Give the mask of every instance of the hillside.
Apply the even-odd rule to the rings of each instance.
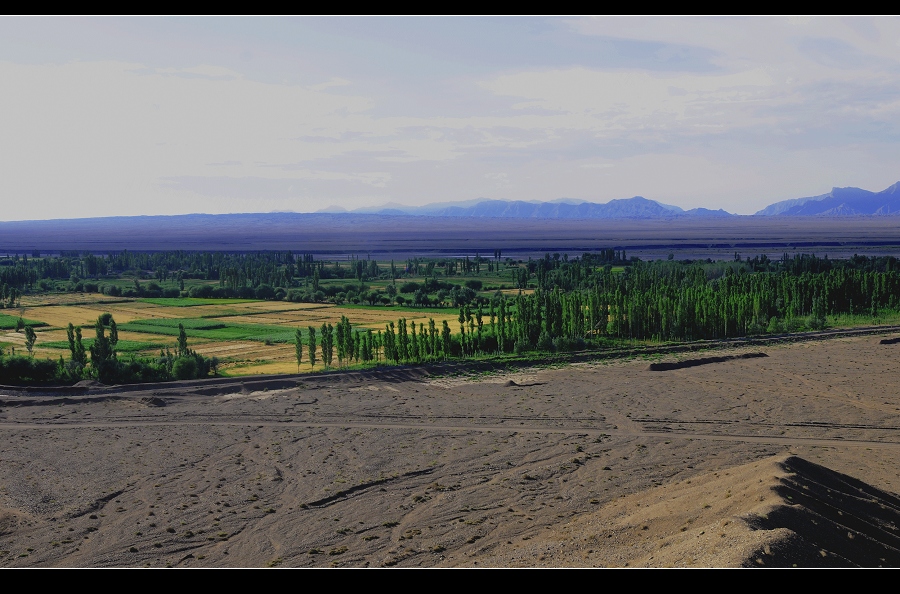
[[[874,192],[853,187],[837,188],[826,194],[777,202],[757,212],[757,216],[822,216],[826,217],[872,215],[893,215],[900,214],[900,181],[883,190]]]

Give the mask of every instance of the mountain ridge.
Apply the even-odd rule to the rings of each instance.
[[[550,201],[499,200],[479,199],[455,203],[436,203],[417,207],[389,204],[381,208],[363,208],[347,212],[354,214],[426,216],[446,217],[552,219],[613,219],[617,218],[648,219],[686,217],[723,217],[736,216],[721,209],[717,210],[698,208],[687,210],[639,196],[611,200],[606,203],[597,203],[581,200],[562,198]],[[318,213],[336,213],[339,207],[329,206]]]
[[[892,216],[900,214],[900,181],[879,192],[874,192],[853,187],[835,187],[829,193],[815,196],[786,200],[774,203],[757,212],[754,216],[867,216],[871,215],[880,216],[888,215]]]
[[[810,216],[833,217],[860,216],[900,216],[900,180],[884,190],[875,192],[854,187],[836,187],[826,194],[784,200],[773,203],[751,215],[737,215],[721,209],[696,208],[687,210],[640,196],[611,200],[605,203],[598,203],[580,199],[560,198],[548,201],[524,200],[504,200],[480,198],[463,201],[434,203],[421,206],[407,206],[395,203],[386,204],[380,207],[366,207],[348,211],[334,205],[316,212],[402,216],[423,216],[465,218],[569,219],[653,219],[729,217],[740,216]]]

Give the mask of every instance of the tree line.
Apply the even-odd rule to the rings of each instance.
[[[158,357],[152,358],[130,356],[122,359],[117,351],[118,337],[118,326],[110,313],[100,315],[94,326],[94,336],[86,348],[81,326],[77,327],[70,323],[67,328],[69,358],[61,356],[57,361],[36,359],[31,355],[37,338],[32,326],[24,325],[25,343],[28,356],[16,355],[14,347],[7,353],[0,347],[0,384],[22,385],[41,384],[69,384],[88,378],[108,384],[123,383],[142,383],[204,378],[217,373],[219,362],[216,357],[207,358],[188,348],[186,331],[183,325],[179,323],[179,335],[173,352],[168,348],[161,351]]]
[[[295,350],[299,370],[304,361],[314,366],[320,361],[327,367],[352,364],[410,363],[514,353],[561,351],[599,347],[621,340],[685,341],[821,329],[830,316],[845,314],[879,317],[900,308],[900,271],[895,258],[857,256],[845,261],[802,255],[772,260],[762,257],[721,261],[628,261],[628,265],[614,269],[610,262],[623,262],[624,252],[572,259],[547,256],[518,267],[535,288],[509,297],[498,292],[491,298],[459,299],[457,324],[432,320],[418,324],[402,317],[378,330],[354,328],[346,315],[337,323],[296,330]],[[101,316],[94,328],[95,336],[89,350],[83,347],[80,328],[69,328],[70,359],[48,364],[0,352],[0,383],[68,381],[89,377],[107,381],[161,381],[178,378],[203,377],[216,370],[216,363],[188,350],[183,328],[174,354],[164,350],[158,358],[120,360],[116,352],[117,330],[113,319]],[[434,278],[421,283],[401,283],[401,290],[416,294],[442,285]],[[26,347],[34,331],[26,328]],[[476,294],[474,287],[462,287]]]

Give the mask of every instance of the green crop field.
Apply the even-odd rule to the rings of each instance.
[[[0,330],[16,329],[19,316],[4,314],[0,314]],[[23,319],[24,324],[34,327],[38,327],[47,326],[44,322],[27,319]]]
[[[170,342],[166,343],[160,342],[150,342],[127,340],[119,340],[116,346],[116,352],[133,353],[137,353],[152,350],[156,350],[172,346]],[[68,351],[69,347],[68,341],[50,341],[39,344],[41,347],[51,349],[62,349]],[[89,350],[93,344],[94,340],[89,338],[82,341],[85,349]]]
[[[295,338],[295,329],[288,330],[281,326],[257,324],[231,324],[203,319],[182,318],[184,319],[158,319],[138,320],[120,325],[119,329],[125,331],[172,336],[179,336],[179,323],[184,326],[186,334],[189,338],[199,338],[207,340],[224,341],[244,340],[264,342],[281,343],[292,342]]]

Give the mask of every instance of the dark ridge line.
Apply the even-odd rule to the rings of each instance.
[[[110,494],[97,499],[84,510],[79,512],[74,513],[69,516],[72,519],[78,518],[100,509],[105,504],[126,492],[125,489],[121,489]]]
[[[332,495],[315,501],[309,502],[303,505],[304,508],[317,507],[324,507],[336,501],[347,497],[356,492],[397,480],[429,474],[435,470],[432,468],[408,472],[398,476],[380,479],[352,487],[336,493]]]
[[[879,344],[882,344],[887,345],[900,343],[900,338],[893,338],[891,339],[882,339]]]
[[[755,353],[749,353],[737,355],[709,357],[695,359],[691,359],[675,362],[650,363],[649,371],[667,371],[694,367],[702,365],[724,362],[733,360],[769,357],[766,353],[759,352]]]

